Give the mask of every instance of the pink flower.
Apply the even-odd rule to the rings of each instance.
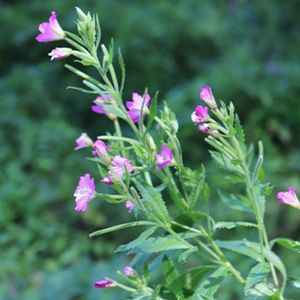
[[[107,185],[111,185],[113,182],[112,177],[110,174],[109,176],[102,179],[102,182]]]
[[[75,148],[73,149],[78,150],[82,148],[88,147],[92,147],[94,143],[93,142],[88,136],[86,133],[82,133],[80,137],[76,139],[75,144],[76,142]]]
[[[114,114],[106,112],[101,103],[109,103],[113,104],[115,101],[113,97],[109,94],[104,95],[106,96],[98,96],[95,100],[95,104],[91,106],[92,111],[99,114],[103,114],[107,116],[112,120],[114,120],[117,118]]]
[[[103,279],[105,280],[98,281],[94,283],[94,287],[97,288],[104,288],[111,287],[115,286],[115,283],[107,279]]]
[[[277,198],[279,202],[289,205],[290,205],[299,209],[300,209],[300,203],[298,199],[296,194],[295,189],[294,187],[289,187],[288,191],[286,192],[280,192],[277,194]]]
[[[94,156],[98,156],[105,164],[109,164],[110,162],[110,156],[109,156],[107,151],[111,148],[105,144],[102,140],[97,140],[94,144],[92,155],[93,154]]]
[[[215,109],[217,108],[217,105],[210,86],[203,86],[200,91],[200,97],[203,101],[207,103],[207,104],[210,108]]]
[[[208,116],[208,107],[204,107],[200,105],[198,105],[197,107],[196,105],[195,111],[192,113],[191,118],[194,123],[201,123],[207,120]]]
[[[132,201],[128,200],[127,200],[125,204],[125,206],[128,210],[129,213],[131,213],[134,209],[136,207],[134,203]]]
[[[218,136],[219,132],[216,130],[210,128],[210,124],[208,123],[202,123],[204,124],[200,124],[198,127],[199,130],[208,135],[217,136]]]
[[[58,47],[54,49],[47,55],[51,56],[51,60],[60,60],[65,58],[71,55],[72,53],[72,49],[68,48],[58,48]]]
[[[157,167],[161,169],[168,166],[169,165],[173,162],[173,153],[171,149],[165,145],[162,145],[161,150],[161,154],[155,154],[156,162]]]
[[[130,277],[132,277],[136,275],[136,273],[133,268],[129,267],[131,266],[126,266],[124,269],[123,273],[127,276]]]
[[[105,184],[109,184],[113,183],[114,180],[122,180],[124,176],[127,173],[125,172],[130,173],[133,171],[133,167],[129,160],[118,155],[116,155],[112,161],[110,168],[109,175],[110,176],[106,177],[101,181],[105,183]]]
[[[210,134],[209,124],[208,123],[204,123],[204,124],[199,125],[198,129],[204,133],[208,135]]]
[[[49,18],[49,22],[44,22],[39,25],[39,30],[41,33],[35,39],[39,42],[45,42],[43,43],[59,40],[61,40],[65,38],[65,34],[58,22],[57,19],[56,12],[52,11],[51,15]]]
[[[75,210],[78,211],[85,211],[87,210],[87,206],[90,200],[94,197],[95,193],[95,188],[94,179],[90,177],[90,176],[89,172],[83,176],[80,177],[79,183],[74,193],[75,200],[76,204]]]
[[[126,102],[126,106],[128,110],[128,114],[131,119],[134,123],[138,122],[141,115],[144,116],[144,115],[149,113],[149,108],[151,97],[146,93],[142,96],[137,93],[133,93],[132,96],[132,100],[134,101],[128,101]]]

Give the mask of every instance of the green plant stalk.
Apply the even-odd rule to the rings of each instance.
[[[116,133],[118,137],[123,137],[122,132],[118,119],[116,119],[113,121]],[[127,151],[125,149],[124,144],[122,140],[119,141],[120,145],[120,146],[122,150],[122,154],[123,156],[127,156],[126,153]]]
[[[256,214],[258,232],[261,251],[262,261],[265,261],[264,250],[264,246],[268,249],[270,249],[266,230],[262,219],[260,216],[258,208],[257,201],[253,188],[253,185],[249,174],[249,170],[244,156],[240,148],[239,142],[237,140],[233,135],[232,140],[234,145],[240,157],[238,158],[242,161],[241,166],[245,174],[246,184],[246,188],[248,195],[252,202],[254,206],[255,216]],[[278,286],[279,282],[277,276],[273,263],[270,261],[268,261],[270,266],[271,272],[275,285]]]
[[[214,252],[208,248],[210,251],[214,253],[214,256],[218,257],[218,260],[220,260],[224,266],[225,266],[238,282],[243,285],[245,284],[245,280],[241,275],[239,271],[234,268],[232,264],[228,261],[226,257],[222,251],[215,242],[212,237],[208,234],[204,228],[200,224],[200,229],[203,234],[204,238],[209,242],[212,248],[215,252]]]
[[[232,265],[227,259],[224,254],[211,237],[201,225],[199,225],[200,230],[184,225],[181,224],[175,221],[171,221],[173,222],[171,223],[190,231],[201,234],[210,244],[212,248],[211,250],[205,243],[204,243],[200,240],[196,238],[194,240],[198,245],[198,246],[204,250],[211,256],[215,259],[213,262],[218,263],[224,265],[238,282],[243,285],[245,284],[245,280],[244,279],[241,275],[239,271],[235,269]],[[185,243],[191,248],[194,247],[189,243],[187,242],[171,229],[167,228],[164,229],[181,241]]]

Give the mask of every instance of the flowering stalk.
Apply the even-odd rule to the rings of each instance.
[[[209,189],[205,179],[205,169],[193,170],[185,166],[180,143],[177,137],[178,124],[174,113],[165,105],[160,114],[157,114],[157,94],[151,97],[147,90],[142,93],[133,92],[131,101],[124,101],[123,92],[125,80],[124,62],[120,52],[118,58],[121,74],[119,79],[113,63],[115,54],[113,42],[107,47],[101,43],[101,32],[97,18],[78,9],[77,34],[65,31],[60,26],[53,11],[48,23],[42,23],[37,40],[43,42],[63,40],[72,48],[55,48],[51,53],[52,59],[63,59],[71,55],[84,66],[91,66],[96,69],[100,78],[96,79],[74,66],[65,64],[66,68],[80,77],[85,88],[75,87],[71,88],[84,92],[98,95],[91,108],[93,112],[106,116],[114,123],[115,133],[99,136],[95,142],[86,134],[82,134],[76,141],[75,149],[92,148],[90,161],[95,162],[101,178],[94,178],[88,173],[81,177],[74,194],[76,203],[75,210],[85,212],[91,200],[98,198],[114,204],[122,203],[129,213],[138,220],[95,231],[90,237],[137,226],[147,226],[146,230],[135,240],[119,247],[118,251],[126,251],[137,256],[143,253],[151,265],[154,257],[161,259],[163,283],[155,288],[149,287],[147,271],[142,277],[131,267],[127,266],[121,277],[125,283],[106,278],[95,283],[96,288],[118,287],[141,299],[145,297],[159,300],[172,295],[178,299],[185,299],[191,296],[201,299],[211,299],[220,285],[212,281],[217,277],[222,280],[229,272],[245,289],[245,295],[254,295],[273,296],[277,293],[282,300],[286,282],[286,271],[281,261],[271,249],[264,223],[264,196],[269,188],[258,179],[263,160],[263,145],[259,142],[259,156],[253,169],[248,161],[248,150],[245,144],[243,131],[233,105],[218,104],[209,85],[200,89],[200,96],[206,106],[198,105],[190,118],[206,136],[206,142],[214,148],[211,154],[218,164],[232,173],[244,184],[249,201],[249,206],[254,212],[257,224],[246,222],[215,222],[208,210]],[[252,271],[246,279],[227,258],[224,249],[244,253],[240,248],[254,251],[258,277],[254,281]],[[247,240],[239,241],[220,241],[215,239],[214,234],[218,228],[233,228],[237,226],[257,227],[259,244]],[[204,274],[203,280],[192,287],[189,279],[194,276],[193,269],[187,267],[185,273],[180,274],[172,260],[177,255],[169,256],[169,252],[175,250],[180,251],[176,258],[184,262],[194,253],[199,259],[199,271]],[[294,189],[290,188],[288,192],[278,193],[278,200],[299,209],[299,202]],[[114,193],[108,194],[96,192],[95,181],[110,186]],[[124,122],[132,129],[130,137],[124,136],[122,130]],[[269,269],[272,275],[274,284],[266,283]],[[282,274],[281,289],[276,269]],[[171,205],[166,195],[176,206]],[[147,269],[147,263],[142,268]]]
[[[247,163],[247,158],[246,149],[242,135],[241,128],[239,122],[238,117],[234,115],[234,110],[232,102],[227,109],[223,103],[220,109],[214,105],[212,112],[216,119],[209,117],[209,125],[220,133],[219,135],[210,134],[206,139],[207,142],[231,161],[235,160],[235,165],[238,169],[239,175],[243,178],[248,196],[252,203],[256,218],[260,247],[260,251],[262,262],[266,261],[265,248],[268,252],[270,250],[269,241],[267,236],[267,232],[265,228],[263,215],[264,213],[260,206],[256,190],[258,188],[257,183],[257,178],[263,158],[262,144],[260,141],[259,146],[260,152],[257,164],[252,176]],[[275,286],[279,286],[279,283],[273,263],[269,259],[269,262]],[[284,279],[281,290],[283,291],[285,283]]]

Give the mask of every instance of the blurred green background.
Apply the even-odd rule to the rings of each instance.
[[[248,143],[263,139],[265,146],[265,177],[275,185],[274,192],[268,200],[267,224],[271,237],[282,236],[299,239],[299,211],[278,204],[275,197],[277,191],[293,184],[299,188],[300,156],[299,134],[300,122],[300,33],[300,2],[295,0],[285,1],[256,1],[238,0],[224,1],[196,0],[176,1],[116,0],[56,1],[24,0],[0,1],[0,99],[0,139],[1,143],[0,154],[1,167],[0,180],[0,299],[45,300],[51,299],[62,300],[122,299],[122,294],[113,290],[100,291],[92,288],[93,282],[122,268],[128,260],[123,256],[115,256],[113,252],[116,246],[133,238],[138,232],[122,232],[91,240],[87,235],[96,229],[118,223],[132,218],[124,207],[110,206],[99,201],[92,203],[87,213],[75,213],[73,193],[80,175],[88,171],[95,172],[94,166],[83,158],[89,154],[85,151],[73,152],[74,140],[84,131],[94,138],[112,128],[106,119],[89,111],[93,97],[66,89],[67,85],[80,85],[80,80],[65,70],[62,62],[50,62],[47,52],[63,43],[38,44],[35,40],[38,24],[48,18],[50,11],[56,10],[61,26],[70,31],[75,29],[75,5],[100,15],[104,42],[113,37],[122,49],[127,68],[126,96],[130,97],[132,91],[142,92],[147,85],[151,94],[159,89],[161,101],[165,99],[178,115],[181,139],[187,164],[192,166],[199,165],[204,161],[208,167],[208,181],[217,188],[227,188],[222,173],[211,164],[203,136],[191,123],[190,115],[199,100],[199,86],[210,83],[217,98],[234,102],[246,130]],[[299,275],[299,259],[294,254],[279,249],[291,275]],[[217,220],[230,220],[233,212],[224,213],[224,206],[216,196],[212,198],[212,211]],[[228,286],[222,292],[222,299],[229,299],[233,289]],[[236,233],[232,231],[229,238],[234,238]],[[292,290],[291,297],[297,297]]]

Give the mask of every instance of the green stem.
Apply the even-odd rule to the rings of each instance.
[[[170,185],[170,191],[172,195],[174,192],[174,196],[173,198],[176,205],[184,211],[188,210],[189,208],[188,204],[186,202],[182,196],[175,182],[172,174],[170,170],[166,168],[164,171],[164,174],[166,174]]]
[[[122,138],[123,137],[122,132],[118,119],[116,119],[115,118],[114,123],[116,134],[117,136]],[[121,138],[120,143],[121,150],[123,157],[126,157],[127,155],[126,150],[124,146],[124,144]]]
[[[261,255],[263,263],[265,261],[264,250],[264,246],[268,249],[270,249],[268,241],[267,233],[265,228],[264,223],[259,211],[257,200],[251,178],[249,172],[248,166],[247,165],[246,160],[240,147],[239,143],[235,137],[233,135],[232,140],[234,145],[239,155],[242,162],[241,165],[242,169],[243,169],[246,181],[246,187],[248,195],[253,204],[254,209],[257,221],[257,225],[258,230],[259,240],[261,251]],[[270,261],[268,261],[270,266],[271,272],[275,285],[278,286],[278,280],[276,272],[273,263]]]

